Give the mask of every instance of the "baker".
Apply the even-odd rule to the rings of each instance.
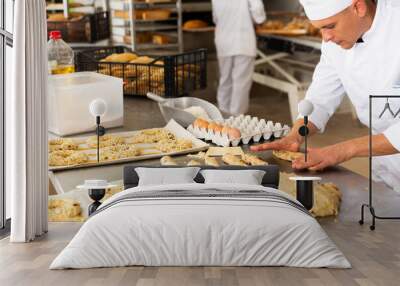
[[[310,134],[323,132],[328,121],[342,101],[345,92],[348,95],[356,110],[359,119],[364,125],[369,126],[369,95],[381,90],[389,90],[400,84],[400,1],[392,0],[308,0],[300,0],[307,16],[313,25],[321,29],[323,40],[320,61],[315,70],[312,82],[306,94],[306,98],[314,104],[314,110],[310,117]],[[389,110],[382,115],[386,102],[384,98],[383,100],[374,100],[372,112],[373,122],[372,150],[374,157],[373,162],[374,180],[381,181],[400,192],[400,112],[395,119]],[[329,166],[335,165],[356,157],[367,157],[369,152],[369,136],[364,136],[321,148],[310,148],[307,162],[300,158],[292,162],[293,168],[300,169],[321,170]],[[252,147],[253,151],[273,149],[293,151],[298,151],[304,139],[298,135],[298,128],[303,124],[303,120],[299,118],[295,123],[293,129],[289,135],[281,140]],[[400,109],[399,99],[389,99],[388,104],[395,115]],[[400,89],[393,89],[393,93],[400,94]]]
[[[252,83],[252,77],[254,69],[256,53],[256,38],[254,24],[260,24],[264,22],[266,18],[264,6],[262,0],[213,0],[212,4],[213,20],[216,25],[215,36],[215,41],[218,59],[220,76],[217,96],[218,106],[220,110],[228,114],[235,115],[243,114],[247,112],[249,104],[249,96]]]

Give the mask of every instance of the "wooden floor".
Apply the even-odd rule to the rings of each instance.
[[[399,224],[392,222],[380,222],[376,231],[372,232],[365,226],[360,226],[356,223],[337,224],[333,220],[322,224],[331,238],[345,254],[352,264],[353,268],[349,270],[321,269],[304,269],[277,267],[145,267],[135,267],[104,269],[76,270],[48,270],[49,264],[68,242],[81,225],[77,223],[51,223],[49,234],[30,244],[9,244],[7,239],[0,242],[0,285],[7,286],[27,285],[31,286],[60,285],[135,285],[139,286],[156,285],[176,286],[181,285],[225,285],[229,286],[238,285],[248,286],[259,285],[347,285],[380,285],[384,286],[399,285],[400,261],[400,239]]]

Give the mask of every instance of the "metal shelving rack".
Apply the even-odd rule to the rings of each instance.
[[[112,24],[112,36],[114,44],[123,45],[128,47],[137,52],[159,53],[161,51],[176,51],[183,52],[182,16],[182,4],[181,0],[161,1],[154,0],[142,2],[133,0],[123,1],[116,1],[110,0],[109,6],[111,10],[128,11],[129,19],[123,19],[115,17],[113,11],[111,12]],[[137,41],[137,32],[153,32],[165,35],[176,40],[176,42],[167,44],[139,43]],[[153,20],[136,19],[135,15],[137,10],[149,10],[152,9],[167,9],[176,15],[167,19]],[[116,38],[113,34],[113,30],[118,29],[124,29],[130,37],[130,43],[126,43],[125,41],[114,41]],[[117,25],[114,23],[120,23]]]
[[[46,7],[47,12],[53,12],[51,11],[59,12],[63,12],[65,18],[68,18],[69,16],[69,7],[68,0],[57,1],[55,0],[48,0],[47,3],[47,9]],[[108,4],[108,0],[95,0],[93,6],[95,7],[97,4],[97,2],[101,2],[102,3],[101,6],[105,12],[106,10],[107,12]],[[49,5],[50,3],[50,7]]]
[[[52,1],[45,1],[47,2],[47,6],[46,8],[47,12],[55,11],[55,12],[59,11],[58,12],[62,11],[64,15],[65,18],[68,18],[69,14],[68,9],[68,0],[62,0],[62,3],[58,3],[54,0],[50,0]]]

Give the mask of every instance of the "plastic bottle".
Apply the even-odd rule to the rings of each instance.
[[[71,47],[62,40],[60,31],[55,30],[50,32],[50,39],[48,43],[48,64],[49,74],[61,74],[72,73],[75,71],[74,62],[74,53]]]

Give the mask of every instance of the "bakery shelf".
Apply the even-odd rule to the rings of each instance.
[[[172,18],[164,19],[145,19],[147,20],[141,19],[140,20],[138,19],[135,21],[138,23],[147,23],[162,22],[175,21],[179,19],[176,17],[170,17]]]
[[[47,11],[62,11],[64,10],[64,6],[61,2],[61,4],[50,3],[52,4],[48,4],[46,8]]]
[[[177,25],[164,25],[144,26],[140,27],[139,24],[137,28],[136,26],[136,31],[139,32],[151,31],[152,32],[159,31],[170,30],[174,30],[178,28]]]
[[[130,35],[131,49],[137,52],[144,52],[149,49],[156,49],[163,47],[162,49],[169,48],[181,52],[183,51],[182,15],[182,0],[169,1],[161,0],[162,1],[152,0],[140,1],[134,0],[122,1],[110,0],[109,6],[112,11],[112,17],[111,22],[113,26],[126,27],[130,31],[125,35]],[[141,33],[143,32],[155,33],[174,32],[176,35],[177,44],[159,45],[145,44],[141,43],[141,37],[137,36],[137,33]],[[152,10],[163,10],[170,12],[169,18],[161,13]],[[120,40],[120,35],[113,35],[113,40]],[[142,19],[147,16],[155,19]]]
[[[179,46],[179,44],[177,43],[161,44],[146,43],[142,44],[138,44],[138,46],[139,48],[148,50],[155,49],[161,49],[178,48]]]

